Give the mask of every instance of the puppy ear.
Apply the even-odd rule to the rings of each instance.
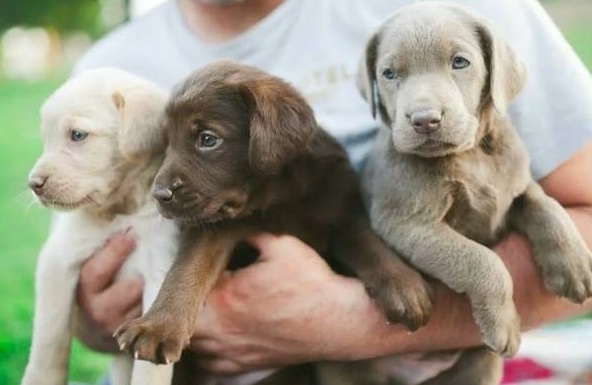
[[[485,20],[478,20],[477,25],[477,31],[480,37],[484,56],[488,71],[488,92],[485,93],[484,100],[487,104],[488,99],[499,113],[505,114],[509,104],[515,98],[525,85],[527,78],[527,73],[525,64],[518,58],[513,50]]]
[[[112,98],[119,115],[120,128],[119,133],[119,149],[123,156],[129,159],[133,159],[148,154],[152,154],[165,148],[164,131],[162,125],[162,115],[169,96],[166,92],[152,85],[121,89],[114,92]]]
[[[239,84],[239,89],[244,100],[251,109],[249,156],[250,165],[255,172],[262,175],[272,175],[277,173],[289,162],[305,151],[308,143],[317,128],[317,124],[312,109],[300,94],[293,87],[278,79],[270,77],[265,77],[260,79]]]
[[[378,38],[378,32],[371,37],[366,46],[365,52],[359,63],[356,79],[356,84],[362,96],[369,104],[373,118],[376,118],[378,107],[380,103],[377,87],[376,72],[376,64],[378,51],[379,37]]]

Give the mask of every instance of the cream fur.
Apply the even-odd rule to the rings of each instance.
[[[115,69],[99,69],[84,73],[70,80],[52,94],[42,107],[42,133],[45,149],[30,174],[30,180],[41,178],[46,180],[39,198],[42,204],[64,212],[56,215],[50,234],[39,257],[36,279],[36,301],[32,347],[22,385],[65,385],[73,330],[74,297],[81,263],[117,232],[131,229],[137,241],[137,247],[118,274],[117,279],[141,276],[144,280],[143,308],[145,312],[154,300],[161,284],[176,254],[176,225],[161,217],[150,195],[152,180],[159,166],[165,144],[159,119],[169,95],[157,87],[128,73]],[[112,368],[112,385],[170,385],[173,366],[158,366],[139,361],[132,364],[132,358],[122,354],[116,356]],[[77,142],[71,140],[72,129],[89,134],[85,139]]]

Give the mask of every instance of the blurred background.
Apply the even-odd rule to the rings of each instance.
[[[96,39],[122,23],[146,12],[164,0],[0,0],[0,166],[0,316],[0,385],[18,384],[26,362],[30,341],[33,299],[33,279],[36,256],[47,233],[50,212],[35,205],[26,187],[26,175],[42,148],[38,133],[39,120],[38,113],[42,101],[67,77],[72,65]],[[587,66],[592,70],[592,0],[545,0],[544,5]],[[79,344],[75,344],[71,369],[71,378],[77,381],[93,383],[103,374],[109,358],[87,350]]]

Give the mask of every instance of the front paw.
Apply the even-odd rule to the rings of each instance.
[[[182,350],[189,344],[190,334],[187,328],[180,325],[179,320],[146,316],[129,321],[118,328],[114,335],[117,340],[121,350],[126,350],[132,352],[135,359],[150,361],[156,364],[168,364],[176,362],[180,359]]]
[[[592,296],[592,255],[587,249],[584,244],[579,247],[575,247],[570,250],[562,250],[558,248],[545,254],[552,254],[541,258],[545,263],[541,264],[543,279],[546,288],[552,293],[561,297],[564,297],[575,303],[582,303]]]
[[[520,319],[512,302],[506,305],[498,308],[491,306],[487,306],[479,311],[474,309],[475,315],[475,319],[480,328],[485,344],[494,352],[504,357],[512,357],[518,352],[521,338]]]
[[[418,274],[411,277],[404,278],[392,277],[385,277],[377,279],[371,284],[366,286],[369,295],[376,300],[390,323],[403,323],[409,330],[413,331],[428,323],[432,310],[432,300],[433,294],[430,286]]]

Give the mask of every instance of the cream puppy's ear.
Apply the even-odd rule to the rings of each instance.
[[[166,143],[162,119],[165,106],[168,99],[168,93],[155,87],[142,86],[118,90],[112,94],[112,98],[119,115],[120,126],[119,133],[119,149],[123,156],[130,159],[152,154],[164,149]]]

